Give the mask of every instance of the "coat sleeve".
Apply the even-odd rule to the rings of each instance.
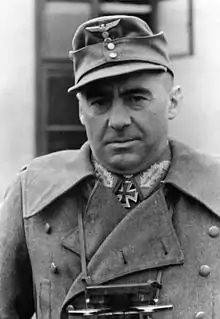
[[[9,188],[0,212],[0,319],[30,319],[34,312],[33,289],[31,267],[26,244],[23,224],[22,203],[22,196],[20,178],[18,177],[14,184]]]

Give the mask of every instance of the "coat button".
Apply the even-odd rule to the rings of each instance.
[[[202,265],[199,270],[199,272],[200,276],[205,277],[206,277],[210,274],[211,270],[209,266],[207,265]]]
[[[51,225],[50,224],[46,222],[45,225],[45,231],[48,235],[51,231]]]
[[[216,226],[211,226],[208,231],[209,236],[212,237],[218,237],[220,232],[219,228]]]
[[[107,44],[108,51],[109,50],[114,50],[115,48],[115,44],[111,42]]]
[[[115,52],[110,52],[109,55],[109,57],[113,59],[117,58],[117,53]]]
[[[52,262],[50,267],[52,272],[52,273],[57,274],[58,272],[58,268],[54,262]]]
[[[204,319],[205,318],[205,314],[202,310],[201,312],[197,312],[195,315],[195,319]]]

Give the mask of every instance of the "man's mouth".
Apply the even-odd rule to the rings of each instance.
[[[137,142],[138,139],[136,138],[116,138],[116,139],[108,141],[108,144],[120,145],[133,144],[131,143]]]

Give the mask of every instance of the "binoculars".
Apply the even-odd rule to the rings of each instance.
[[[138,314],[147,316],[155,312],[168,310],[172,310],[173,306],[169,304],[167,305],[159,305],[157,297],[158,296],[158,292],[161,288],[161,284],[156,281],[148,281],[147,283],[139,284],[129,284],[109,285],[87,286],[84,292],[85,296],[85,303],[86,307],[82,309],[82,308],[76,305],[71,305],[68,309],[69,318],[73,318],[76,316],[86,316],[90,317],[95,316],[102,317],[106,316],[129,315],[133,315]]]

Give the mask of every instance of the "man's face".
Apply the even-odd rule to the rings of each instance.
[[[94,82],[85,88],[82,93],[78,94],[81,120],[85,126],[89,143],[90,143],[93,154],[97,161],[109,170],[116,173],[134,173],[147,168],[158,159],[167,146],[168,132],[168,122],[171,98],[172,81],[169,74],[140,72],[127,75]]]

